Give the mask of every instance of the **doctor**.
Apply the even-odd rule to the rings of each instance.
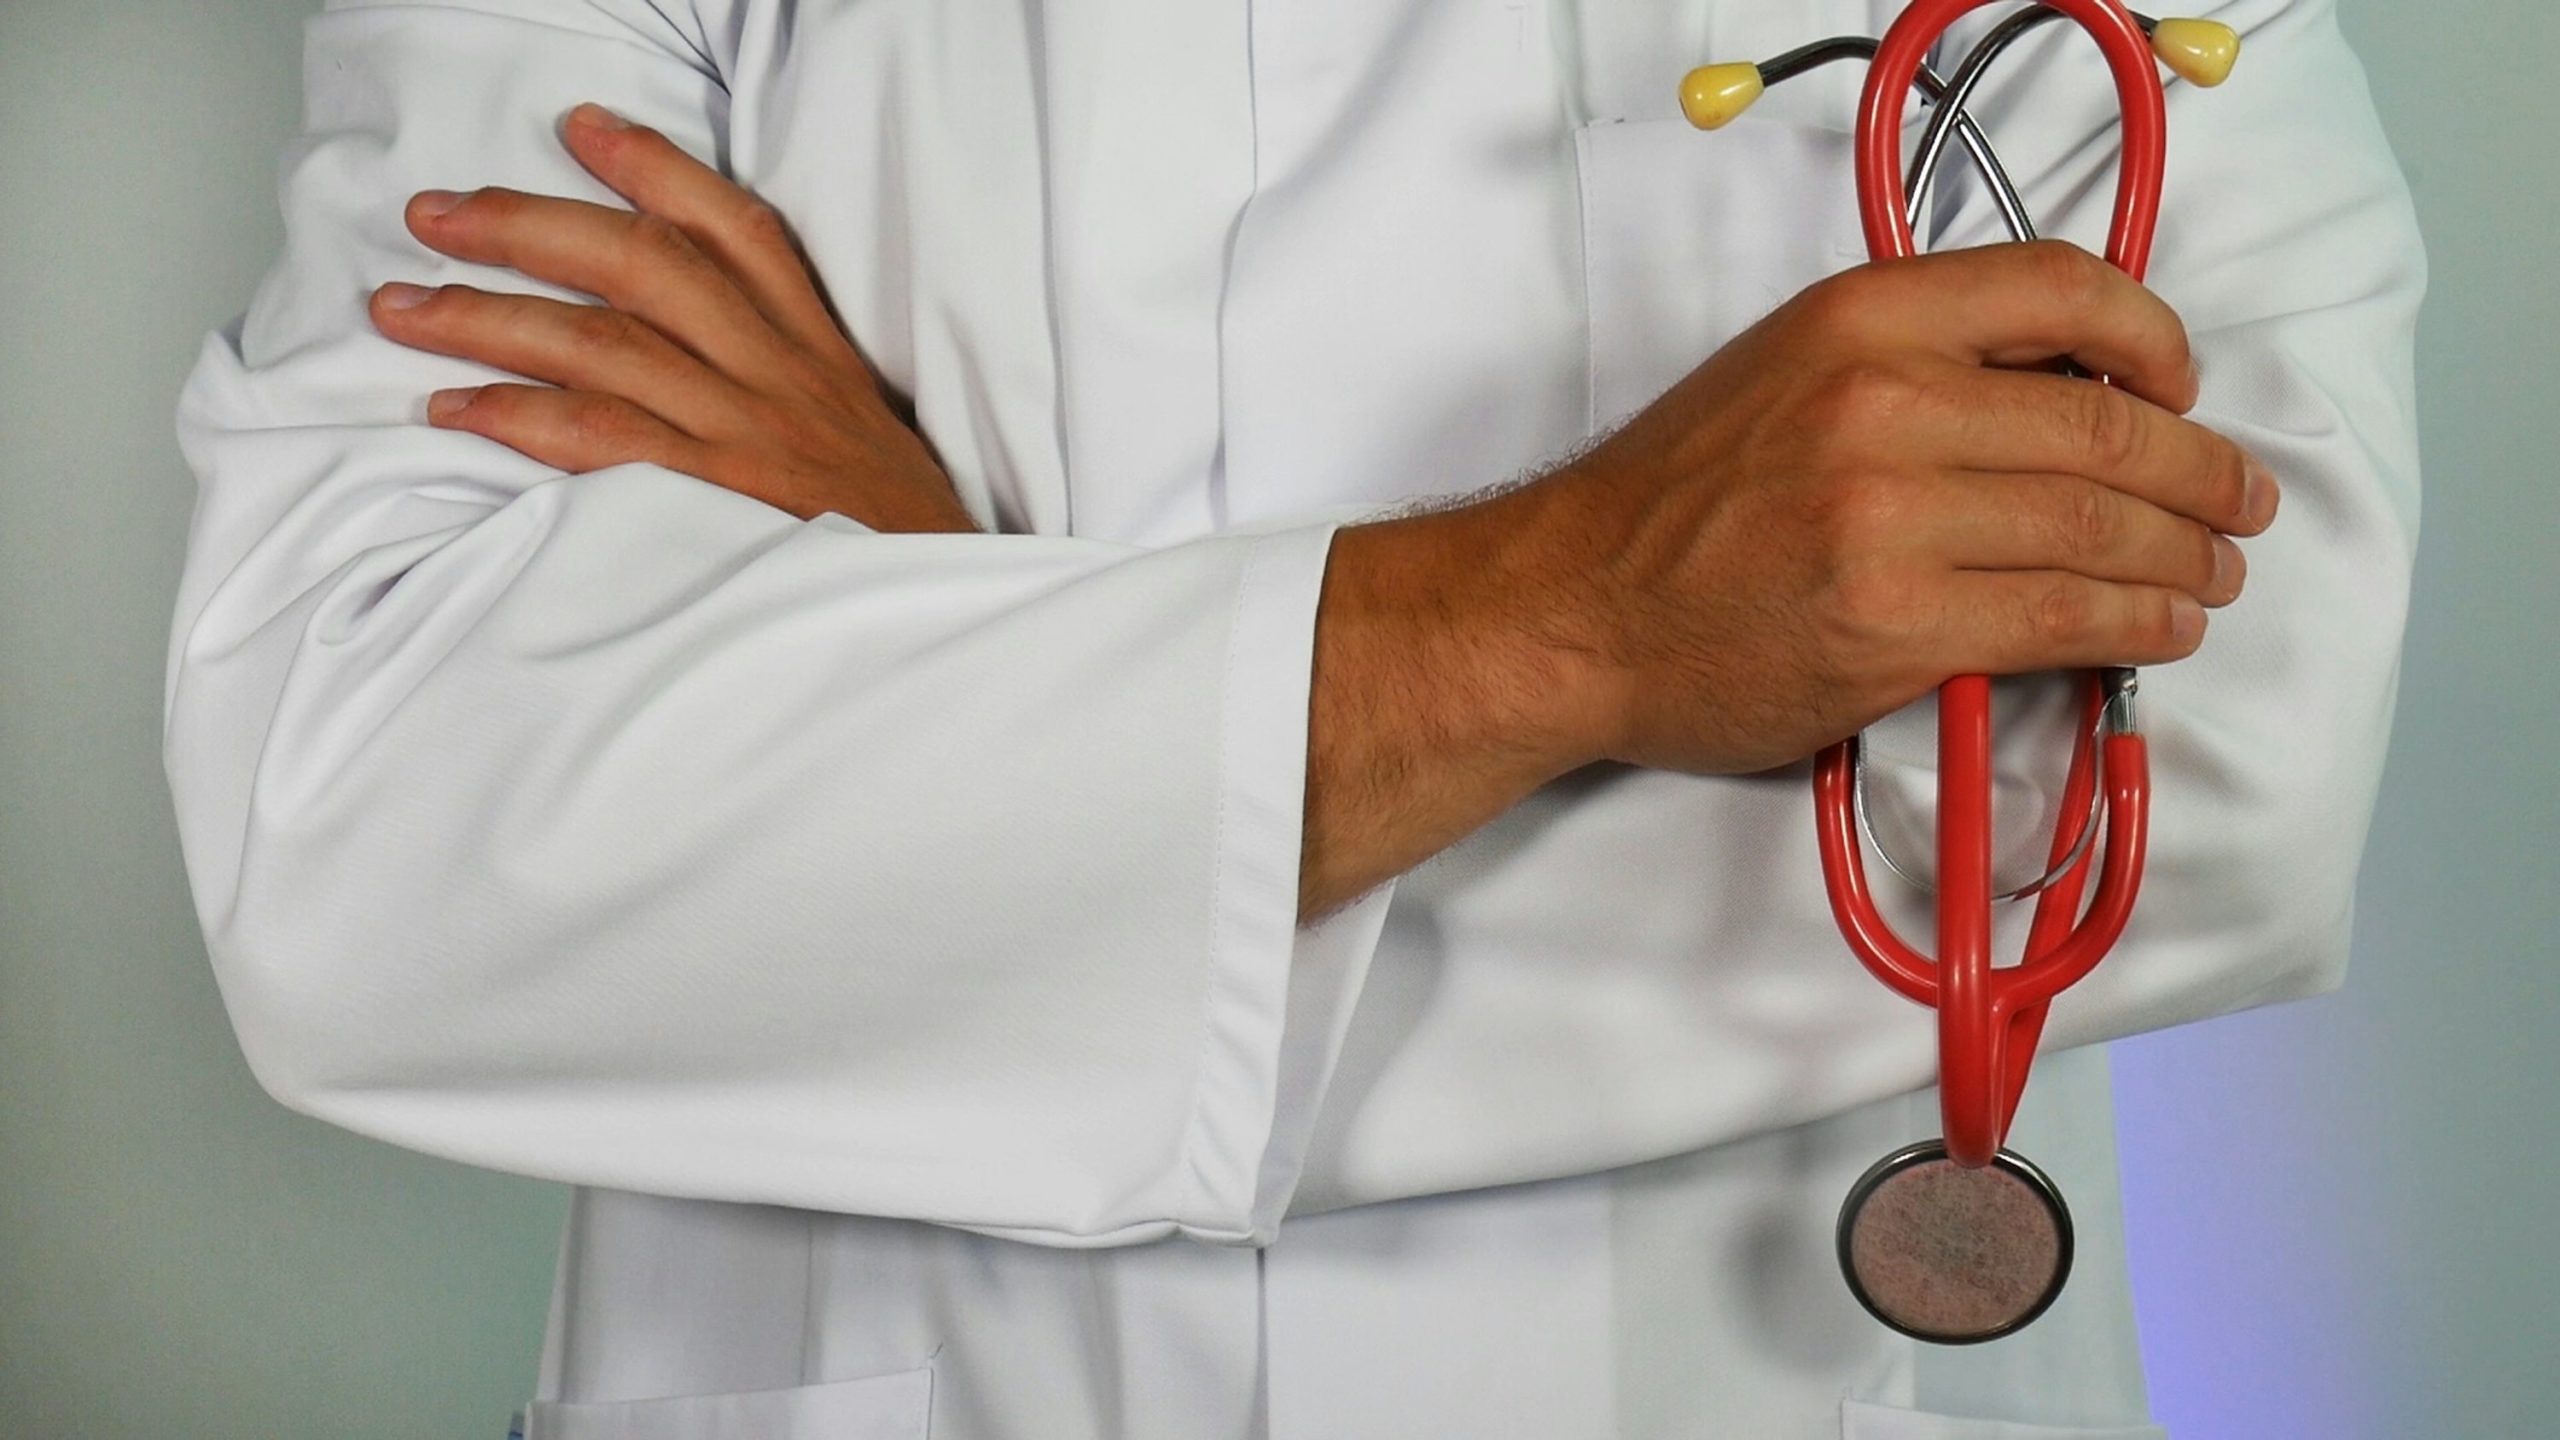
[[[1691,64],[1884,25],[1891,3],[1061,0],[1059,4],[332,0],[307,28],[305,128],[283,157],[284,252],[237,323],[206,338],[177,417],[201,489],[171,641],[166,759],[207,944],[246,1057],[281,1102],[393,1144],[576,1185],[529,1433],[554,1440],[1505,1437],[2150,1438],[2116,1220],[2102,1040],[2334,986],[2389,715],[2417,510],[2409,342],[2425,272],[2407,197],[2326,0],[2233,0],[2250,62],[2225,91],[2170,90],[2169,186],[2150,292],[2061,243],[1862,266],[1845,160],[1854,86],[1799,82],[1715,137],[1677,120],[1672,83]],[[2084,1251],[2065,1300],[2023,1335],[1957,1352],[1914,1347],[1864,1317],[1832,1270],[1828,1226],[1845,1185],[1885,1148],[1933,1132],[1931,1027],[1843,953],[1822,900],[1800,758],[1868,723],[1904,823],[1926,825],[1928,690],[1947,673],[2144,662],[2158,805],[2147,894],[2119,955],[2058,1003],[2017,1136],[2075,1195]],[[2051,233],[2098,231],[2114,99],[2084,42],[2055,26],[1977,108]],[[2067,742],[2059,682],[2007,695],[2001,833],[2031,866]],[[1984,196],[1952,184],[1931,218],[1941,248],[1997,238]],[[2120,392],[2014,367],[2063,353],[2120,378]]]

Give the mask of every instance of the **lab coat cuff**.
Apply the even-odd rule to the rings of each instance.
[[[1253,550],[1241,568],[1225,663],[1214,891],[1215,932],[1194,1109],[1182,1143],[1185,1196],[1174,1217],[1186,1235],[1212,1244],[1268,1244],[1296,1186],[1317,1107],[1367,969],[1391,886],[1307,929],[1297,926],[1308,728],[1317,608],[1336,518],[1316,521],[1236,533]]]

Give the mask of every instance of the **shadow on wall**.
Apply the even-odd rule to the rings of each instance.
[[[2560,128],[2560,9],[2460,0],[2418,6],[2339,0],[2417,200],[2430,251],[2431,285],[2418,344],[2426,513],[2393,748],[2361,882],[2356,957],[2340,994],[2124,1043],[2115,1053],[2129,1229],[2156,1413],[2177,1440],[2318,1436],[2331,1440],[2495,1440],[2552,1433],[2560,1407],[2560,1367],[2550,1363],[2554,1280],[2560,1273],[2560,1064],[2549,1038],[2560,1031],[2560,751],[2551,742],[2560,678],[2546,662],[2549,616],[2560,611],[2559,492],[2549,483],[2560,418],[2548,395],[2548,337],[2560,331],[2560,291],[2548,263],[2560,217],[2560,168],[2537,138]]]

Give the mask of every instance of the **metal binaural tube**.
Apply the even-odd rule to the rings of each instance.
[[[1924,131],[1907,176],[1905,191],[1913,206],[1934,180],[1952,124],[1978,129],[1966,107],[1992,63],[2024,35],[2064,15],[2048,4],[2037,3],[2001,22],[1983,37],[1944,83],[1945,93]],[[2128,11],[2138,28],[2154,41],[2155,53],[2192,84],[2214,85],[2228,72],[2239,41],[2228,27],[2208,22],[2163,20],[2135,11]],[[2033,239],[2035,234],[2013,187],[2004,192],[1995,184],[1993,196],[2014,239]],[[1977,148],[1968,138],[1968,151]]]
[[[1999,55],[2027,33],[2062,16],[2062,12],[2038,3],[2001,22],[1974,47],[1944,86],[1944,94],[1925,129],[1905,181],[1905,190],[1912,203],[1931,186],[1947,139],[1950,120],[1961,116],[1968,125],[1974,122],[1965,107],[1990,66]],[[2011,226],[2014,239],[2035,239],[2031,223]],[[2002,208],[2005,217],[2013,208],[2023,217],[2024,207],[2013,191]]]
[[[2014,240],[2036,239],[2035,230],[2016,189],[1984,132],[1960,106],[1947,106],[1948,83],[1924,65],[1915,76],[1914,85],[1940,112],[1932,117],[1932,131],[1938,133],[1941,150],[1946,140],[1940,124],[1948,125],[1965,147],[1991,193]],[[1757,66],[1763,86],[1773,86],[1828,64],[1851,59],[1872,60],[1881,42],[1872,37],[1844,36],[1813,42],[1789,51]],[[1916,185],[1906,190],[1906,207],[1915,224],[1922,190]]]

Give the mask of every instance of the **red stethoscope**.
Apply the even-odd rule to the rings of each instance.
[[[1837,1230],[1841,1262],[1854,1296],[1889,1327],[1941,1344],[1984,1341],[2022,1329],[2054,1301],[2070,1271],[2070,1215],[2050,1177],[2005,1147],[2051,999],[2090,973],[2123,933],[2143,875],[2150,789],[2146,745],[2134,722],[2135,672],[2118,667],[2086,672],[2076,740],[2045,874],[2027,885],[1994,894],[1990,677],[1956,675],[1938,689],[1937,933],[1934,959],[1906,942],[1876,908],[1863,857],[1863,769],[1858,736],[1824,749],[1813,771],[1819,847],[1830,902],[1848,946],[1886,986],[1937,1014],[1943,1137],[1896,1150],[1853,1186]],[[2106,259],[2139,281],[2147,270],[2166,159],[2165,97],[2158,64],[2195,84],[2220,84],[2237,56],[2237,34],[2214,22],[2142,18],[2116,0],[2037,0],[1989,31],[1948,79],[1927,68],[1927,53],[1960,17],[1996,0],[1915,0],[1879,41],[1855,36],[1817,42],[1765,63],[1703,66],[1683,79],[1683,112],[1703,129],[1724,125],[1772,84],[1838,59],[1869,59],[1855,135],[1855,180],[1867,247],[1876,261],[1916,254],[1913,217],[1950,137],[1964,144],[2015,239],[2035,238],[2022,201],[1965,105],[1993,58],[2040,24],[2068,17],[2095,39],[2116,85],[2123,143]],[[2035,896],[2037,902],[2022,960],[1995,968],[1990,955],[1994,902]],[[1936,107],[1906,170],[1902,142],[1905,105],[1915,87]],[[2094,868],[2095,895],[2081,905]]]

